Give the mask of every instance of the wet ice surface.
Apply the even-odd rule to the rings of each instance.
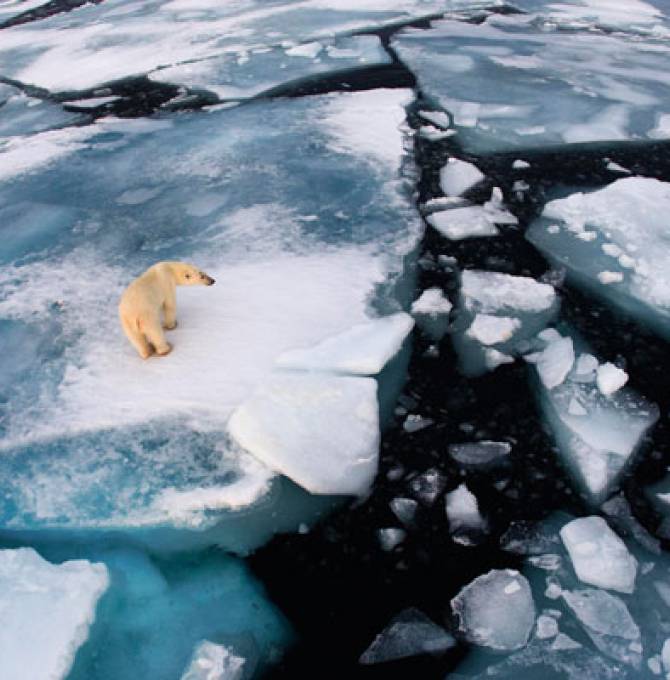
[[[670,525],[665,205],[668,183],[667,10],[658,0],[628,2],[520,0],[515,9],[500,3],[366,0],[246,2],[104,0],[101,4],[0,2],[0,18],[26,22],[0,30],[0,495],[0,553],[33,545],[56,573],[74,561],[109,573],[106,591],[89,600],[84,628],[33,629],[46,649],[49,634],[63,633],[57,652],[66,680],[242,678],[366,677],[636,678],[670,673],[668,546]],[[114,308],[125,284],[162,258],[193,261],[217,279],[215,287],[179,289],[173,354],[142,362],[123,338]]]

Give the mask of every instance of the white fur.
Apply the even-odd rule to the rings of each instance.
[[[176,327],[176,285],[212,285],[214,280],[194,266],[180,262],[161,262],[152,266],[130,284],[124,292],[119,305],[119,314],[123,328],[128,338],[142,358],[148,358],[154,350],[158,355],[167,355],[173,346],[165,340],[164,329],[171,330]]]

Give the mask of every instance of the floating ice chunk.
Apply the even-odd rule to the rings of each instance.
[[[513,162],[512,167],[514,169],[527,169],[531,167],[530,163],[521,159],[518,159]]]
[[[562,596],[598,649],[612,658],[639,668],[641,661],[641,648],[635,649],[641,638],[641,631],[631,616],[624,602],[618,597],[600,589],[584,589],[572,591],[563,591]]]
[[[594,379],[599,366],[600,365],[596,357],[587,353],[583,353],[578,356],[575,366],[575,375],[582,381],[590,381]]]
[[[376,472],[379,441],[379,430],[376,382],[371,378],[275,372],[257,388],[253,395],[235,410],[229,421],[228,430],[237,443],[273,469],[285,475],[311,492],[319,494],[362,494],[367,490]]]
[[[624,386],[628,380],[628,374],[624,371],[613,364],[609,362],[598,366],[596,380],[598,388],[602,394],[607,395],[613,394]]]
[[[483,441],[473,442],[453,444],[449,445],[449,455],[460,464],[469,467],[484,467],[501,462],[507,459],[512,449],[511,445],[506,442]]]
[[[536,623],[538,639],[546,639],[554,637],[559,633],[558,623],[555,617],[544,614],[538,617]]]
[[[402,344],[414,325],[413,318],[404,312],[372,320],[363,324],[357,325],[310,348],[289,350],[280,355],[276,361],[277,367],[337,372],[359,375],[373,375],[379,373],[384,367],[398,352]]]
[[[486,177],[474,164],[454,158],[450,158],[447,163],[440,171],[440,185],[444,194],[449,197],[456,196],[460,196],[481,182]]]
[[[390,552],[392,551],[406,539],[406,533],[403,529],[394,527],[379,529],[377,533],[379,542],[383,550]]]
[[[646,42],[617,33],[594,31],[562,31],[538,18],[530,22],[527,14],[503,17],[493,16],[476,25],[455,20],[435,21],[430,30],[406,30],[396,35],[391,43],[401,59],[416,76],[422,91],[453,117],[462,148],[479,153],[552,146],[568,143],[652,137],[658,133],[651,121],[668,110],[667,88],[669,80],[663,66],[670,55],[670,46],[655,43],[652,50]],[[618,12],[629,23],[632,13],[626,9]],[[574,9],[577,3],[561,3]]]
[[[511,339],[514,334],[521,326],[521,321],[508,317],[501,317],[484,314],[477,314],[471,325],[466,332],[468,336],[473,338],[481,344],[486,346],[503,343]]]
[[[206,640],[202,640],[195,648],[189,666],[179,680],[243,680],[245,659],[236,655],[229,647]]]
[[[401,522],[406,525],[411,525],[415,520],[418,504],[414,499],[406,498],[396,498],[391,501],[390,507],[392,511]]]
[[[379,634],[360,658],[359,663],[369,665],[426,654],[441,654],[456,644],[454,638],[420,611],[414,608],[410,608],[395,616],[387,627]]]
[[[559,633],[556,637],[551,647],[552,651],[560,651],[580,649],[582,645],[573,639],[563,633]]]
[[[410,492],[420,501],[428,506],[432,505],[445,488],[446,482],[446,476],[436,468],[432,468],[412,478],[409,484]]]
[[[31,548],[0,551],[0,625],[3,632],[0,636],[0,656],[2,663],[0,674],[3,678],[34,678],[58,680],[68,675],[78,649],[87,639],[90,627],[96,618],[96,604],[108,587],[109,577],[105,565],[82,560],[70,561],[55,565],[44,560]]]
[[[551,389],[561,385],[572,368],[574,361],[574,351],[572,338],[568,337],[563,337],[549,343],[535,360],[535,365],[541,380],[546,389]]]
[[[421,111],[419,114],[421,117],[439,127],[446,130],[451,127],[451,120],[449,116],[445,113],[440,111]]]
[[[420,431],[432,425],[434,421],[431,419],[423,417],[417,414],[409,414],[403,423],[403,429],[405,432],[412,433]]]
[[[449,316],[452,309],[452,304],[444,294],[441,288],[437,287],[433,287],[424,291],[418,299],[411,305],[411,312],[421,330],[423,331],[436,341],[441,340],[448,330],[449,322]]]
[[[468,238],[496,236],[500,233],[496,226],[482,206],[475,205],[456,208],[431,214],[427,218],[428,223],[449,240],[460,240]]]
[[[535,607],[529,583],[525,577],[516,571],[509,570],[493,570],[479,577],[463,588],[451,602],[453,610],[459,619],[459,627],[469,642],[501,651],[512,651],[524,647],[527,643],[535,621]]]
[[[670,637],[664,642],[661,654],[661,657],[664,669],[666,673],[670,673]]]
[[[492,314],[533,313],[550,311],[556,303],[556,296],[554,288],[548,284],[540,283],[531,278],[481,270],[467,270],[462,273],[461,294],[464,306],[468,311]]]
[[[546,420],[556,440],[565,468],[590,503],[599,505],[611,494],[627,466],[639,448],[647,431],[653,426],[659,416],[657,407],[626,387],[608,396],[603,395],[593,383],[575,371],[570,371],[556,387],[549,388],[538,379],[539,400]],[[591,370],[593,365],[592,359],[585,359],[580,369]],[[561,340],[554,340],[548,347],[558,344]]]
[[[445,495],[446,511],[450,532],[454,541],[463,545],[474,545],[479,537],[487,528],[487,523],[481,515],[476,497],[470,492],[465,483],[463,483],[453,491]]]
[[[637,572],[637,561],[630,553],[623,542],[612,530],[604,519],[598,516],[591,516],[573,520],[562,527],[560,535],[567,549],[578,577],[584,583],[629,594],[634,591]]]
[[[670,337],[670,280],[664,255],[668,247],[668,218],[670,207],[670,184],[648,178],[630,177],[617,180],[605,188],[586,194],[577,192],[566,198],[549,202],[545,207],[541,218],[533,223],[527,233],[528,239],[554,262],[566,268],[568,277],[575,285],[583,287],[626,314],[648,325],[666,337]],[[602,249],[605,244],[610,250],[615,245],[623,254],[615,259]],[[579,237],[585,233],[595,234],[592,241],[582,241]],[[556,233],[549,233],[548,224],[560,227]],[[656,206],[658,210],[649,211],[650,204]]]
[[[513,357],[519,354],[524,344],[551,321],[558,309],[558,300],[553,287],[526,277],[513,276],[503,273],[472,270],[462,272],[458,316],[452,327],[454,345],[459,357],[461,368],[466,375],[479,375],[503,363],[513,361]]]

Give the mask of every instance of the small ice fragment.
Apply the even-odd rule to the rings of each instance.
[[[415,414],[408,415],[403,424],[403,430],[408,433],[414,433],[424,429],[432,425],[434,421],[431,419]]]
[[[531,167],[531,164],[521,159],[518,159],[513,162],[512,167],[514,169],[526,169]]]
[[[573,341],[571,337],[564,337],[550,343],[542,352],[537,359],[536,366],[541,380],[543,384],[547,389],[551,389],[561,385],[572,368],[574,361],[574,354]]]
[[[311,42],[286,49],[285,51],[288,56],[310,58],[314,58],[322,51],[323,47],[319,42]]]
[[[662,648],[661,657],[663,666],[666,673],[670,673],[670,638],[665,640]]]
[[[571,558],[577,576],[583,582],[603,588],[611,589],[630,594],[634,591],[637,568],[637,561],[630,553],[624,543],[612,530],[604,519],[598,516],[591,516],[576,519],[564,525],[559,533]]]
[[[539,616],[536,623],[537,633],[537,637],[541,639],[546,639],[554,637],[558,634],[559,630],[558,623],[554,617],[543,614]]]
[[[554,641],[551,646],[552,651],[562,651],[578,649],[582,647],[582,645],[568,636],[563,633],[558,633]]]
[[[456,542],[465,545],[473,545],[477,534],[486,530],[486,523],[480,513],[476,497],[470,491],[464,483],[446,495],[446,512],[452,537]]]
[[[406,498],[396,498],[391,501],[390,505],[391,509],[395,515],[403,524],[408,525],[413,523],[416,516],[418,505],[417,500]]]
[[[502,316],[496,316],[485,314],[477,314],[474,319],[466,334],[484,345],[488,346],[505,342],[511,339],[514,334],[521,326],[521,322],[519,319]]]
[[[570,401],[568,412],[570,415],[577,416],[582,416],[587,415],[587,411],[577,399],[573,397]]]
[[[403,542],[406,537],[406,532],[400,528],[390,527],[378,530],[377,534],[379,542],[383,550],[389,552],[396,548],[399,544]]]
[[[545,589],[545,595],[548,599],[552,599],[554,600],[559,598],[562,594],[562,588],[556,583],[552,583]]]
[[[615,172],[625,174],[631,174],[630,170],[610,160],[605,167],[612,172]]]
[[[448,114],[440,111],[421,111],[419,114],[421,117],[439,127],[446,129],[451,126],[451,120]]]
[[[449,455],[455,460],[461,464],[467,466],[483,466],[506,459],[512,449],[511,445],[507,442],[483,441],[452,444],[449,447]]]
[[[382,663],[394,660],[412,657],[427,653],[432,654],[442,653],[454,646],[455,642],[454,638],[420,611],[414,608],[409,608],[398,614],[376,638],[359,659],[359,663],[368,665]]]
[[[607,271],[603,271],[597,274],[597,278],[601,283],[606,285],[614,283],[618,283],[623,281],[624,276],[622,272]]]
[[[446,196],[460,196],[483,180],[485,176],[475,165],[452,157],[440,171],[440,185],[443,192]]]
[[[432,468],[415,477],[410,481],[409,486],[412,493],[418,500],[429,506],[433,504],[438,496],[442,493],[446,484],[446,478],[437,468]]]
[[[245,659],[234,654],[231,649],[223,645],[213,643],[207,640],[203,640],[195,647],[189,666],[179,680],[242,680],[244,672]]]
[[[453,610],[458,617],[460,630],[464,632],[467,640],[471,643],[503,651],[513,651],[524,647],[527,643],[535,621],[535,607],[529,583],[525,577],[515,570],[493,570],[479,577],[463,588],[451,602]],[[506,592],[509,586],[515,583],[519,586],[512,593]]]
[[[575,373],[581,376],[593,374],[598,369],[599,363],[596,357],[587,353],[579,354],[575,367]]]
[[[607,395],[613,394],[626,384],[629,377],[627,373],[613,364],[608,362],[599,366],[597,370],[597,374],[596,381],[598,388],[602,394]]]

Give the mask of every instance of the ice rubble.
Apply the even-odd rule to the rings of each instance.
[[[397,2],[370,0],[343,5],[340,0],[324,0],[234,3],[221,4],[212,0],[199,0],[197,4],[175,0],[107,0],[102,4],[88,4],[69,13],[44,19],[37,25],[29,24],[5,29],[0,50],[0,76],[55,92],[81,91],[134,76],[151,74],[159,79],[167,78],[176,85],[227,87],[226,66],[232,65],[242,79],[232,86],[245,91],[245,79],[251,77],[250,87],[267,76],[261,72],[269,63],[281,70],[282,57],[273,59],[263,51],[272,48],[290,49],[300,46],[302,51],[294,50],[294,58],[307,63],[310,52],[316,59],[315,48],[305,49],[305,44],[326,39],[324,50],[331,38],[429,16],[444,10],[444,2],[412,0]],[[336,53],[330,60],[330,68],[342,69]]]
[[[568,333],[564,336],[553,330],[542,334],[541,344],[545,347],[540,353],[526,355],[526,359],[535,364],[540,407],[557,443],[560,455],[566,469],[590,504],[599,505],[610,495],[641,445],[643,438],[658,419],[658,408],[630,389],[625,387],[615,392],[602,393],[596,382],[597,369],[600,364],[578,340]]]
[[[601,298],[609,304],[652,328],[665,337],[670,339],[670,277],[668,273],[666,253],[670,244],[669,228],[670,184],[652,178],[630,177],[617,180],[607,187],[588,193],[579,192],[547,203],[540,218],[533,223],[527,233],[527,238],[550,259],[567,270],[569,280]]]
[[[271,474],[228,446],[224,428],[229,415],[267,378],[282,352],[316,344],[371,320],[370,302],[376,288],[395,279],[423,230],[401,173],[405,155],[401,130],[408,91],[380,91],[286,100],[153,121],[103,120],[89,127],[59,129],[62,156],[32,157],[30,143],[48,133],[17,139],[15,153],[29,163],[17,166],[0,153],[0,166],[8,174],[0,186],[1,203],[23,215],[25,232],[37,234],[20,242],[12,254],[25,256],[0,273],[0,331],[18,352],[0,357],[0,373],[11,372],[16,381],[3,387],[3,465],[14,470],[29,450],[37,451],[32,465],[5,481],[2,511],[18,532],[50,526],[99,528],[147,527],[208,528],[250,502],[264,501]],[[178,290],[178,329],[170,333],[176,348],[167,360],[139,360],[121,334],[114,309],[123,287],[153,261],[178,258],[198,263],[218,280],[212,288]],[[102,500],[100,480],[120,489],[125,486],[123,467],[128,464],[138,472],[151,467],[146,486],[131,484],[124,493]],[[179,433],[190,454],[180,460],[160,432]],[[60,478],[78,493],[56,499],[50,484]],[[49,445],[61,456],[60,472],[47,466]],[[192,456],[218,439],[209,456],[198,462]],[[86,447],[99,451],[99,459],[83,460]],[[218,473],[205,482],[205,469],[211,464]],[[375,132],[360,135],[372,119]],[[398,311],[389,298],[387,312]]]
[[[449,649],[455,645],[454,638],[420,611],[414,608],[410,608],[399,613],[376,638],[360,658],[360,664],[371,665],[426,654],[439,654]]]
[[[464,270],[461,275],[458,315],[451,329],[454,345],[459,357],[461,369],[467,375],[480,375],[518,354],[524,343],[549,323],[558,311],[558,299],[553,287],[528,277],[521,277],[495,272],[476,270]]]
[[[290,625],[268,598],[265,590],[241,561],[220,551],[190,554],[165,562],[149,558],[145,553],[129,548],[93,549],[96,558],[106,564],[111,580],[109,590],[99,605],[88,643],[80,649],[68,680],[114,680],[147,676],[155,680],[174,680],[207,656],[213,662],[231,671],[243,662],[243,678],[252,677],[256,671],[263,672],[295,638]],[[203,641],[211,644],[203,648]]]
[[[453,306],[440,287],[433,287],[423,291],[419,298],[412,303],[411,309],[411,313],[420,329],[427,334],[435,341],[441,340],[447,332],[449,325],[449,316]]]
[[[462,147],[478,152],[544,147],[571,143],[656,138],[660,131],[659,117],[667,113],[670,76],[665,68],[670,52],[670,47],[663,41],[640,41],[634,37],[587,30],[579,31],[558,30],[554,23],[534,21],[532,16],[518,15],[492,16],[480,24],[448,20],[435,22],[429,31],[409,29],[393,37],[392,46],[417,77],[422,91],[451,115]]]
[[[474,644],[501,651],[512,651],[524,647],[528,641],[535,622],[536,610],[530,586],[526,578],[517,571],[509,569],[501,570],[494,569],[471,582],[451,601],[452,607],[459,620],[459,627],[468,641]],[[515,612],[512,618],[510,612]]]
[[[106,565],[82,560],[71,560],[58,565],[47,562],[33,548],[20,548],[13,550],[0,550],[0,625],[2,632],[0,636],[0,678],[7,680],[26,678],[57,680],[68,676],[77,651],[86,640],[96,616],[96,605],[110,583]]]

